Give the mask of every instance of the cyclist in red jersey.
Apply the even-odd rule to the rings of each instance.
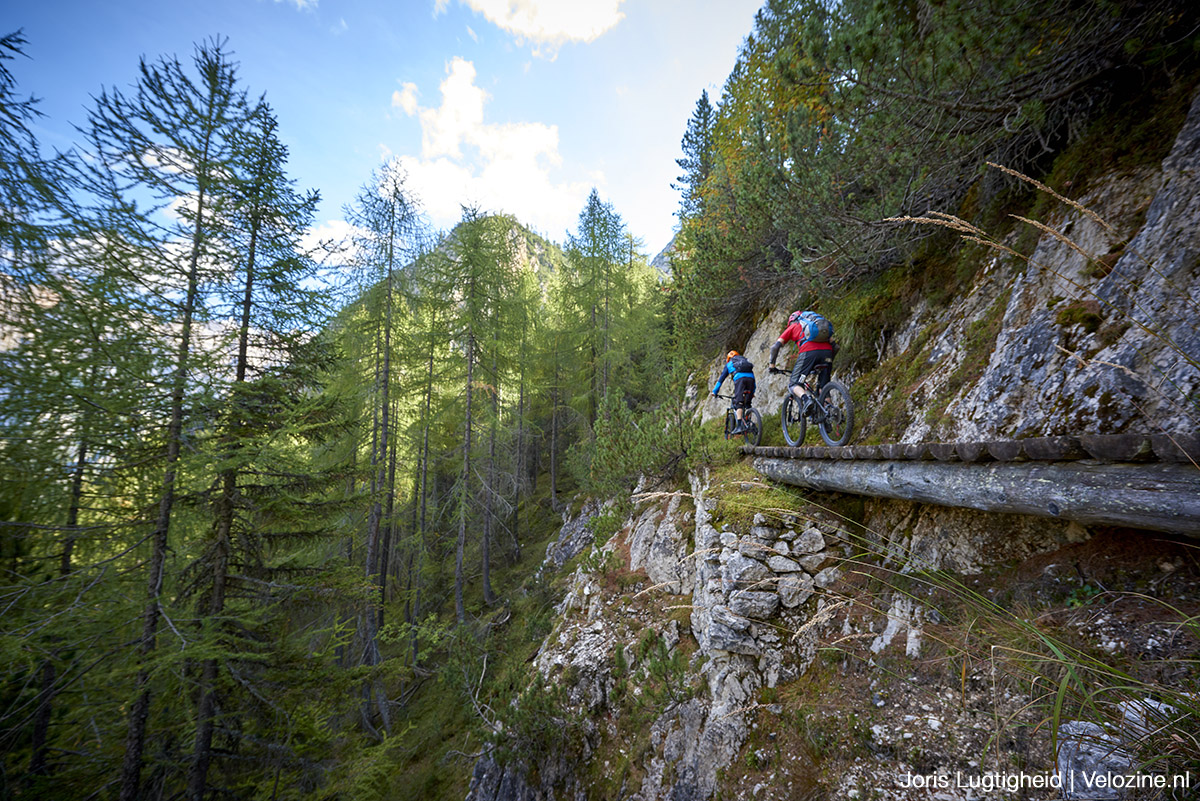
[[[780,349],[788,342],[797,342],[797,358],[789,378],[789,389],[801,402],[801,408],[806,408],[804,400],[807,393],[800,384],[803,378],[822,364],[831,364],[835,350],[831,341],[832,326],[820,316],[812,312],[795,311],[789,316],[789,324],[771,348],[769,360],[771,369],[775,369],[775,362]],[[821,387],[828,381],[829,370],[821,370],[819,377]],[[821,333],[821,326],[816,320],[824,321],[829,330],[825,333]]]

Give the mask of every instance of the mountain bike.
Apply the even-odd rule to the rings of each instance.
[[[853,429],[854,409],[849,393],[845,386],[836,380],[827,380],[819,391],[814,387],[812,379],[823,371],[831,371],[831,364],[822,364],[802,380],[800,384],[808,394],[803,401],[795,396],[789,387],[781,409],[781,422],[784,438],[788,445],[794,447],[803,443],[808,421],[815,424],[826,444],[830,446],[845,445],[849,440]],[[771,373],[789,375],[790,371],[769,367]]]
[[[738,434],[732,433],[738,422],[733,406],[734,395],[718,395],[716,397],[729,400],[731,405],[726,410],[724,432],[726,441],[736,436],[744,437],[746,443],[756,447],[760,442],[762,434],[762,422],[760,413],[756,409],[750,408],[744,409],[743,416],[747,428],[745,432]]]

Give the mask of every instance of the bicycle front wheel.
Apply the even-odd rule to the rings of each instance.
[[[732,432],[736,425],[736,418],[732,410],[727,410],[725,417],[724,433],[724,437],[727,441],[733,436]]]
[[[820,405],[825,409],[823,417],[818,424],[818,429],[823,440],[830,446],[843,446],[850,440],[854,421],[854,409],[848,390],[838,381],[829,381],[821,390],[818,397]]]
[[[760,413],[755,409],[749,409],[744,413],[744,417],[747,429],[744,435],[746,443],[752,446],[758,446],[761,440],[762,434],[762,421]]]
[[[806,431],[806,420],[800,408],[799,402],[790,391],[784,401],[781,410],[781,422],[784,438],[788,445],[794,447],[802,444]]]

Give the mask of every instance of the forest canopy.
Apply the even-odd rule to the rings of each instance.
[[[5,626],[0,642],[10,672],[0,691],[5,797],[86,797],[97,791],[125,799],[251,793],[269,783],[291,798],[317,787],[329,797],[355,796],[361,762],[403,730],[406,702],[444,658],[451,630],[467,638],[481,616],[510,602],[514,586],[494,586],[492,573],[520,560],[529,522],[564,509],[570,494],[624,482],[641,467],[593,459],[596,433],[612,415],[661,405],[667,388],[650,377],[664,363],[659,284],[618,212],[593,191],[565,248],[547,242],[509,217],[467,207],[452,231],[433,231],[394,161],[368,176],[346,215],[356,234],[340,249],[305,247],[318,195],[293,185],[273,108],[243,85],[223,39],[197,44],[191,59],[143,59],[132,89],[101,89],[80,128],[87,142],[71,152],[44,155],[31,131],[38,110],[1,71],[3,316],[0,320],[0,532]],[[19,55],[26,41],[15,33],[0,41],[5,59]]]

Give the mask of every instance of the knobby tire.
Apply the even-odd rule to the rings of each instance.
[[[840,382],[830,380],[820,391],[818,397],[820,404],[825,410],[825,417],[818,424],[818,429],[822,438],[826,444],[832,447],[844,445],[849,441],[853,430],[854,418],[854,409],[848,390]]]
[[[803,442],[806,431],[806,420],[800,411],[799,402],[789,390],[788,395],[785,399],[781,410],[781,422],[784,438],[788,445],[794,447],[798,446]]]
[[[744,417],[749,428],[744,435],[747,444],[757,447],[761,441],[762,433],[762,421],[760,413],[755,409],[749,409],[744,413]]]

